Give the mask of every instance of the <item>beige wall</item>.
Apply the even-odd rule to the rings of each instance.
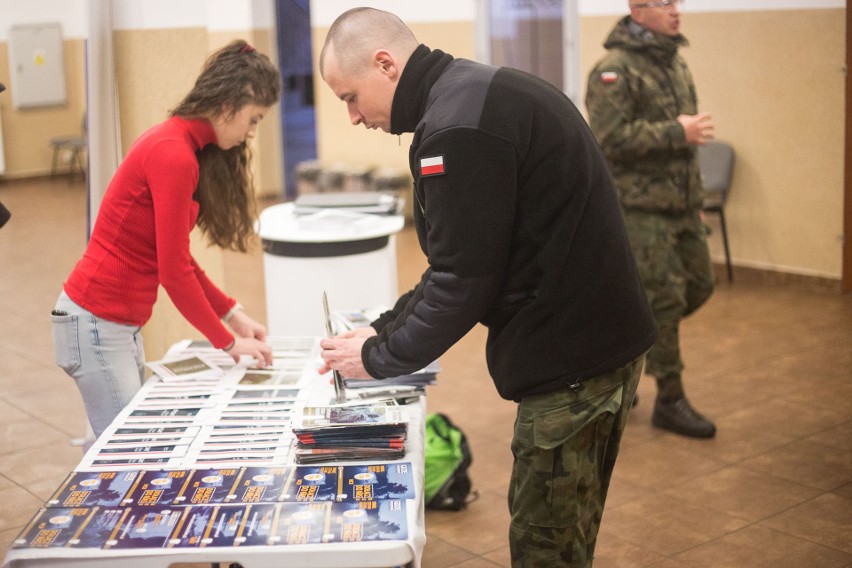
[[[844,115],[845,10],[822,9],[723,13],[684,13],[683,31],[692,45],[682,50],[695,76],[701,108],[714,114],[718,137],[733,143],[739,160],[727,213],[732,254],[736,265],[839,280],[841,274],[843,185]],[[408,135],[398,137],[349,125],[345,107],[316,76],[318,155],[323,162],[339,161],[369,166],[390,165],[407,170]],[[474,58],[475,23],[417,24],[413,31],[423,43],[461,57]],[[581,74],[583,83],[592,65],[603,53],[602,43],[618,16],[585,16],[580,21]],[[715,260],[723,260],[719,224],[714,217],[707,218],[714,231],[709,243]],[[316,59],[328,28],[315,28],[313,42]]]
[[[5,165],[4,177],[15,178],[43,175],[50,172],[52,157],[51,138],[55,136],[75,135],[80,133],[86,105],[85,88],[85,42],[79,39],[63,40],[63,57],[66,85],[67,102],[63,105],[39,107],[17,110],[13,107],[10,89],[0,95],[0,114],[2,118],[2,133],[4,145]],[[10,88],[11,83],[8,65],[8,43],[0,41],[0,81]]]
[[[688,61],[696,82],[701,110],[711,112],[715,120],[717,137],[732,143],[737,153],[736,175],[726,213],[731,251],[735,264],[757,268],[839,279],[841,272],[844,151],[845,9],[720,13],[684,13],[682,30],[691,46],[680,51]],[[616,21],[615,17],[585,17],[581,22],[582,75],[584,79],[595,60],[605,53],[601,45]],[[715,231],[709,242],[715,259],[723,259],[720,231],[714,215],[707,218]]]

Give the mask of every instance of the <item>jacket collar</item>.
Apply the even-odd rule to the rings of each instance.
[[[429,93],[432,87],[449,64],[455,58],[439,50],[432,50],[425,45],[421,44],[415,50],[410,57],[402,73],[393,98],[391,113],[391,134],[400,134],[414,131],[426,111]]]
[[[659,61],[671,61],[680,47],[685,47],[689,45],[687,39],[681,34],[671,37],[648,30],[637,23],[628,15],[620,20],[610,34],[604,44],[605,49],[619,48],[629,51],[642,52]]]

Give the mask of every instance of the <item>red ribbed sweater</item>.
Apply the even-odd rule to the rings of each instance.
[[[190,233],[197,221],[199,205],[193,198],[199,178],[199,166],[195,152],[217,140],[212,127],[206,120],[189,120],[174,117],[147,130],[134,142],[110,183],[104,196],[87,249],[64,285],[65,291],[74,302],[100,317],[114,322],[141,326],[150,318],[160,283],[184,317],[219,349],[229,345],[234,338],[219,319],[236,303],[212,283],[192,257],[190,251]]]

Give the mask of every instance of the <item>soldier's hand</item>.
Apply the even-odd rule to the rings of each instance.
[[[705,112],[695,115],[680,115],[676,118],[683,128],[685,133],[686,143],[693,144],[703,145],[706,141],[711,140],[715,137],[715,128],[710,114]]]

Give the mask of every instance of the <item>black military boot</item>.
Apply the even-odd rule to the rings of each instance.
[[[659,397],[656,401],[652,417],[652,424],[659,428],[665,429],[684,436],[698,438],[714,438],[716,431],[715,424],[693,409],[685,397],[681,397],[671,401],[663,401]]]

